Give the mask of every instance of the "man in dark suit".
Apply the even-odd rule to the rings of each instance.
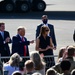
[[[43,15],[42,17],[42,21],[43,23],[37,26],[36,33],[36,38],[39,36],[40,32],[41,26],[45,25],[49,27],[50,28],[50,32],[49,36],[51,36],[54,46],[54,49],[56,49],[57,43],[56,45],[56,40],[55,36],[54,27],[52,24],[48,24],[48,19],[47,15]]]
[[[29,56],[29,52],[28,45],[30,45],[30,43],[34,43],[34,40],[30,41],[29,42],[25,36],[24,38],[25,34],[25,28],[23,26],[19,26],[17,30],[18,34],[15,36],[13,36],[12,41],[12,54],[16,52],[17,53],[21,56]]]
[[[10,56],[10,49],[8,44],[11,43],[11,39],[8,31],[5,31],[5,23],[0,23],[0,52],[1,56]]]

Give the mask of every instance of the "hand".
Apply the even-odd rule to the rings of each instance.
[[[5,40],[5,44],[6,43],[10,42],[10,38],[8,36]]]
[[[44,55],[42,52],[40,55],[43,59]]]
[[[56,50],[57,49],[55,45],[53,49]]]
[[[52,47],[48,46],[47,45],[46,50],[51,49],[51,48]]]
[[[32,43],[33,45],[34,41],[33,39],[32,41],[29,42]]]

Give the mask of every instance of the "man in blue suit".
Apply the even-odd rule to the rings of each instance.
[[[43,15],[42,17],[42,21],[43,23],[37,26],[36,33],[36,38],[39,36],[41,27],[44,25],[48,26],[50,28],[50,32],[49,36],[51,36],[54,46],[54,49],[56,49],[57,43],[56,45],[56,40],[55,36],[54,27],[52,24],[48,24],[48,19],[47,15]]]
[[[21,56],[29,56],[29,52],[28,45],[30,45],[30,43],[34,43],[34,40],[30,41],[29,42],[25,36],[24,38],[25,34],[25,28],[23,26],[19,26],[17,30],[18,34],[15,36],[13,36],[12,41],[12,54],[15,53],[17,53]]]
[[[11,43],[11,39],[8,31],[5,31],[5,23],[0,23],[0,52],[1,56],[10,56],[10,49],[8,44]]]

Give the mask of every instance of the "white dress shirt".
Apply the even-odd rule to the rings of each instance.
[[[4,40],[4,32],[0,31],[2,37]]]

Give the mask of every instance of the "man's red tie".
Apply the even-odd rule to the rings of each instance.
[[[24,56],[26,56],[26,45],[24,45]],[[25,41],[23,36],[22,39],[23,43]]]

